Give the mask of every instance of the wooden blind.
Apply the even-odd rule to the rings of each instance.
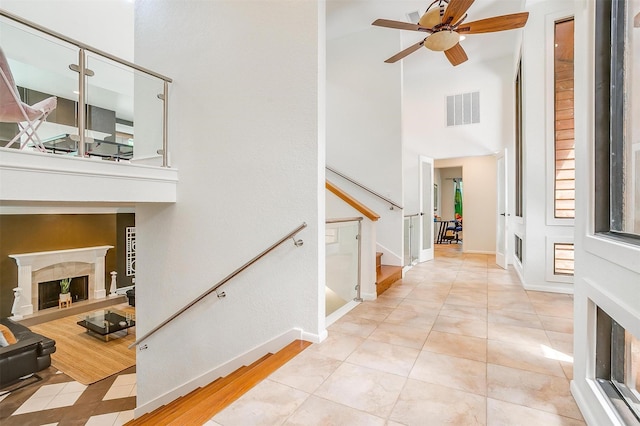
[[[574,245],[570,243],[555,243],[554,246],[554,275],[565,275],[574,276]]]
[[[554,121],[555,127],[555,173],[554,196],[554,217],[559,218],[575,218],[575,149],[574,126],[574,19],[564,20],[556,23],[555,28],[554,73],[555,103]]]

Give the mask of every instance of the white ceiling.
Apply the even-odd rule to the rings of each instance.
[[[408,22],[407,14],[413,11],[418,11],[421,15],[433,0],[418,1],[410,0],[327,0],[326,13],[327,39],[335,39],[356,32],[362,31],[372,28],[371,23],[378,18],[388,19]],[[480,62],[510,55],[514,55],[519,38],[514,36],[514,31],[505,31],[497,33],[470,35],[460,43],[466,51],[470,62]],[[468,10],[467,22],[507,14],[515,13],[523,11],[524,0],[475,0],[474,4]],[[433,60],[435,56],[443,54],[421,49],[404,59],[404,72],[424,72],[426,69],[444,64],[451,68],[447,61]],[[402,31],[403,48],[421,40],[426,35],[409,31]],[[398,52],[381,52],[381,61]],[[377,31],[401,31],[401,30],[373,27]]]

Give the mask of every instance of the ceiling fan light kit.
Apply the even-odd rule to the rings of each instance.
[[[434,33],[428,37],[424,41],[424,46],[429,49],[433,51],[445,51],[450,49],[456,45],[460,41],[460,36],[457,32],[444,30],[439,32]]]
[[[374,21],[372,25],[388,28],[415,31],[427,33],[427,37],[384,61],[388,63],[394,63],[414,52],[423,46],[434,51],[442,51],[453,66],[457,66],[468,59],[465,51],[459,43],[463,38],[460,33],[469,34],[477,34],[502,31],[521,28],[525,25],[528,19],[528,12],[497,16],[463,24],[467,16],[466,12],[475,0],[435,0],[427,9],[417,24],[381,19]]]

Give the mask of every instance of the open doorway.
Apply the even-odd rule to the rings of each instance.
[[[445,167],[443,168],[436,168],[434,172],[434,188],[438,201],[434,208],[434,227],[435,243],[439,246],[443,244],[463,244],[463,237],[464,189],[462,175],[462,167]]]

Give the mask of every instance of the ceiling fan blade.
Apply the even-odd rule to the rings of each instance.
[[[421,41],[405,49],[393,56],[384,61],[386,63],[394,63],[403,58],[416,51],[422,47],[424,43],[424,40]]]
[[[383,19],[376,19],[371,25],[389,28],[406,30],[419,31],[428,31],[428,29],[421,27],[417,24],[409,23],[398,21]]]
[[[458,42],[455,46],[449,49],[444,52],[447,58],[454,67],[468,60],[468,58],[465,51]]]
[[[527,22],[529,14],[527,11],[520,13],[498,16],[481,20],[465,23],[458,27],[456,31],[462,34],[475,34],[493,32],[515,29],[523,27]]]
[[[469,8],[474,2],[474,0],[450,0],[442,18],[442,23],[447,23],[452,24],[457,22],[464,16],[466,12]]]

